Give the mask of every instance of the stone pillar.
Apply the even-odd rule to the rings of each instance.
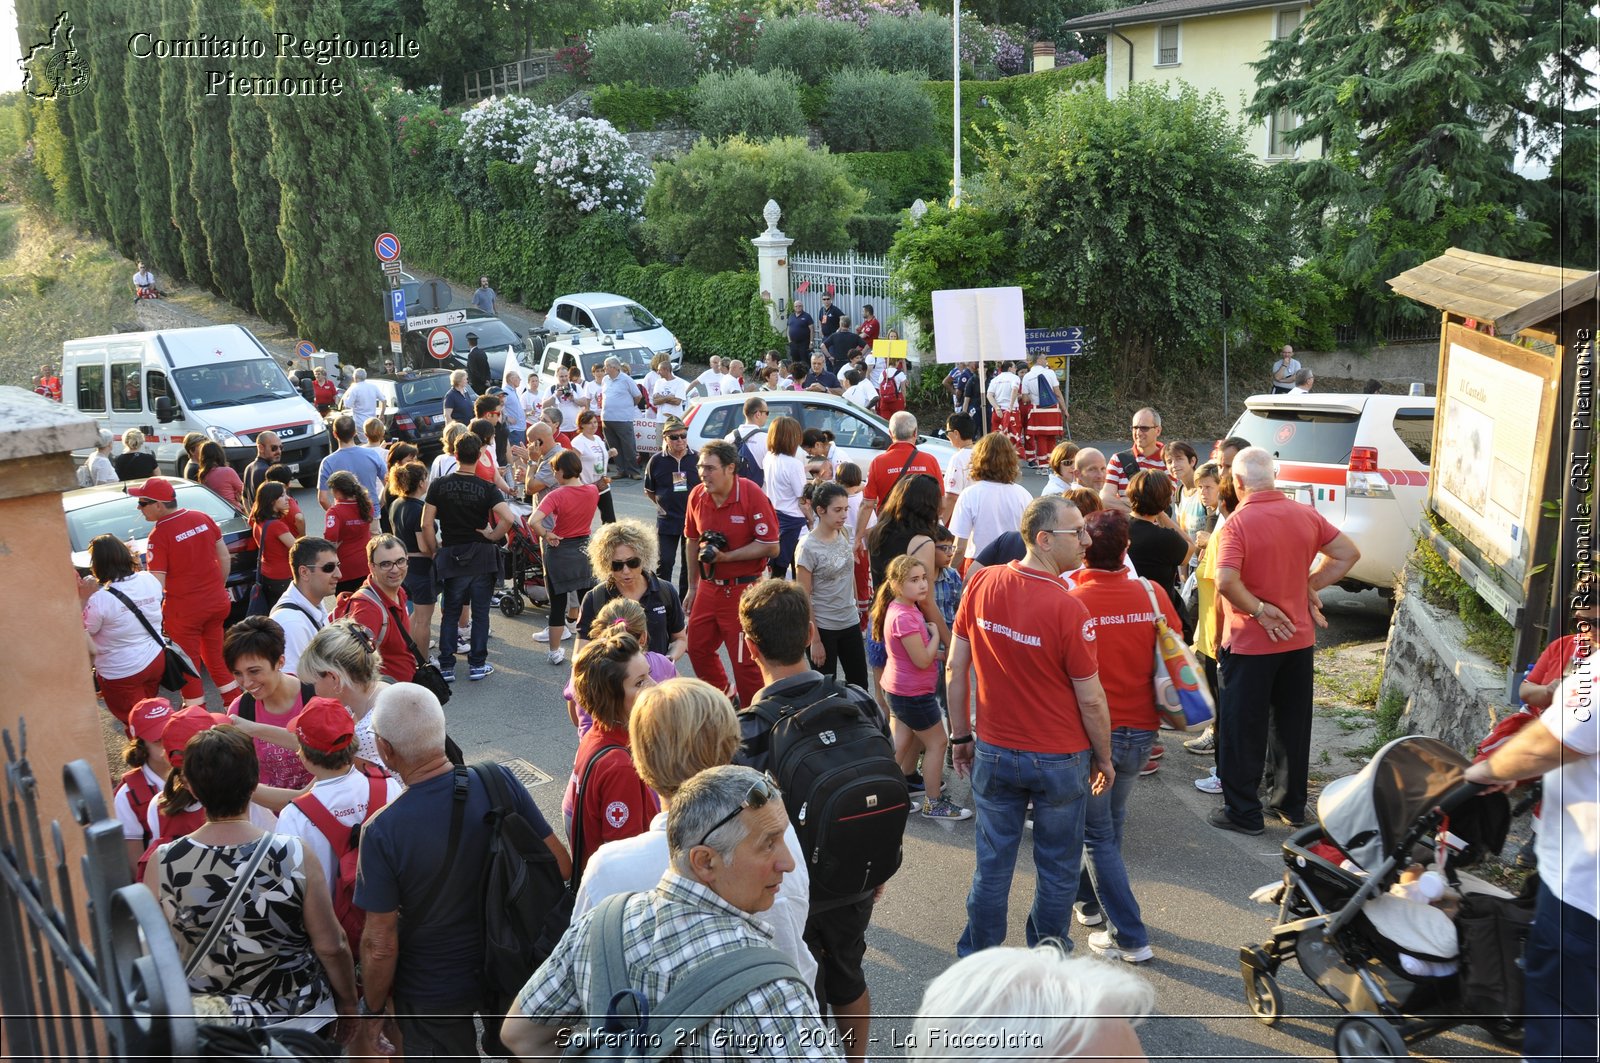
[[[751,241],[757,250],[759,280],[762,297],[767,306],[773,327],[779,331],[783,331],[790,290],[787,254],[793,240],[785,235],[776,227],[782,211],[775,200],[768,199],[763,212],[768,228]]]
[[[1038,41],[1032,45],[1032,71],[1036,73],[1053,69],[1056,65],[1056,47],[1054,42],[1048,41]]]

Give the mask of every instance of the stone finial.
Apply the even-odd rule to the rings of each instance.
[[[767,233],[778,233],[777,227],[781,214],[781,208],[774,199],[769,199],[763,209],[763,216],[767,223]]]
[[[920,224],[928,209],[927,205],[923,199],[919,198],[913,202],[909,209],[913,224]]]

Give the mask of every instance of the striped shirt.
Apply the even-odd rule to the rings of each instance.
[[[1125,496],[1129,479],[1120,456],[1114,454],[1107,464],[1106,482],[1115,488],[1119,498]],[[1153,452],[1137,454],[1138,469],[1158,471],[1167,473],[1163,444],[1158,442]]]

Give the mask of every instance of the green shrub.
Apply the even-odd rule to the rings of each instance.
[[[802,112],[807,125],[815,127],[823,126],[828,116],[829,96],[829,88],[827,84],[801,84],[799,87]]]
[[[775,20],[763,28],[757,44],[754,66],[759,72],[786,69],[797,75],[803,83],[823,84],[842,68],[864,64],[865,58],[862,33],[851,23],[829,21],[815,15]]]
[[[921,90],[921,80],[913,74],[895,74],[875,69],[853,68],[838,72],[829,85],[828,119],[823,129],[828,145],[836,151],[856,152],[913,150],[929,143],[935,125],[932,102]]]
[[[614,272],[604,289],[624,295],[664,315],[685,349],[686,359],[704,363],[712,354],[730,358],[749,358],[753,352],[782,345],[782,339],[771,325],[767,307],[760,296],[758,275],[753,271],[727,271],[712,274],[658,263],[647,266],[626,266]]]
[[[801,108],[799,85],[793,74],[781,70],[763,74],[744,68],[730,74],[710,73],[700,79],[694,111],[696,128],[713,140],[736,135],[754,139],[804,135],[805,121]]]
[[[840,159],[826,151],[811,151],[803,138],[789,137],[759,143],[735,136],[719,144],[703,139],[679,159],[660,164],[645,203],[645,227],[648,238],[658,249],[682,259],[685,265],[709,272],[750,266],[754,253],[750,240],[763,229],[762,210],[770,197],[783,209],[781,227],[795,242],[794,251],[838,249],[847,240],[846,219],[860,212],[866,196],[852,183]]]
[[[930,205],[946,201],[953,165],[947,154],[936,148],[926,148],[918,151],[839,153],[853,180],[868,193],[867,213],[903,210],[920,198]]]
[[[590,80],[597,84],[618,85],[629,82],[648,87],[664,89],[684,88],[693,84],[696,75],[693,44],[684,31],[672,25],[644,26],[621,24],[599,30],[595,35],[589,69]]]
[[[659,89],[627,83],[623,85],[601,85],[594,90],[592,100],[595,115],[609,121],[619,129],[627,132],[651,130],[666,122],[682,122],[692,112],[695,96],[694,89]]]
[[[898,212],[889,214],[858,214],[847,219],[846,226],[850,247],[859,252],[873,254],[886,254],[901,223],[901,216]]]
[[[1002,110],[1015,115],[1021,112],[1023,102],[1030,100],[1041,104],[1061,91],[1080,90],[1103,92],[1105,58],[1102,54],[1088,61],[1037,73],[1009,77],[994,81],[962,81],[963,170],[975,170],[980,164],[977,150],[982,144],[981,132],[992,132],[999,123]],[[947,146],[953,145],[953,81],[926,81],[920,87],[932,100],[935,119],[934,142]],[[987,105],[979,106],[986,99]]]
[[[953,41],[949,17],[925,11],[908,17],[880,14],[869,17],[863,40],[866,62],[871,66],[895,72],[915,73],[924,79],[948,77],[952,69]]]
[[[1510,666],[1516,631],[1449,564],[1428,540],[1419,537],[1417,547],[1411,558],[1421,572],[1424,599],[1437,606],[1455,609],[1467,632],[1466,646],[1487,657],[1503,668]],[[1433,529],[1460,545],[1460,536],[1430,512],[1424,512],[1424,518]]]

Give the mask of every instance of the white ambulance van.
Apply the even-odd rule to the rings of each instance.
[[[230,324],[74,339],[64,342],[61,373],[64,403],[95,419],[119,439],[128,428],[140,428],[163,470],[181,476],[185,459],[181,444],[186,434],[196,431],[221,444],[230,463],[239,466],[255,458],[255,434],[270,429],[283,444],[282,460],[305,486],[314,486],[320,461],[330,451],[330,438],[320,416],[257,338],[242,325]]]

